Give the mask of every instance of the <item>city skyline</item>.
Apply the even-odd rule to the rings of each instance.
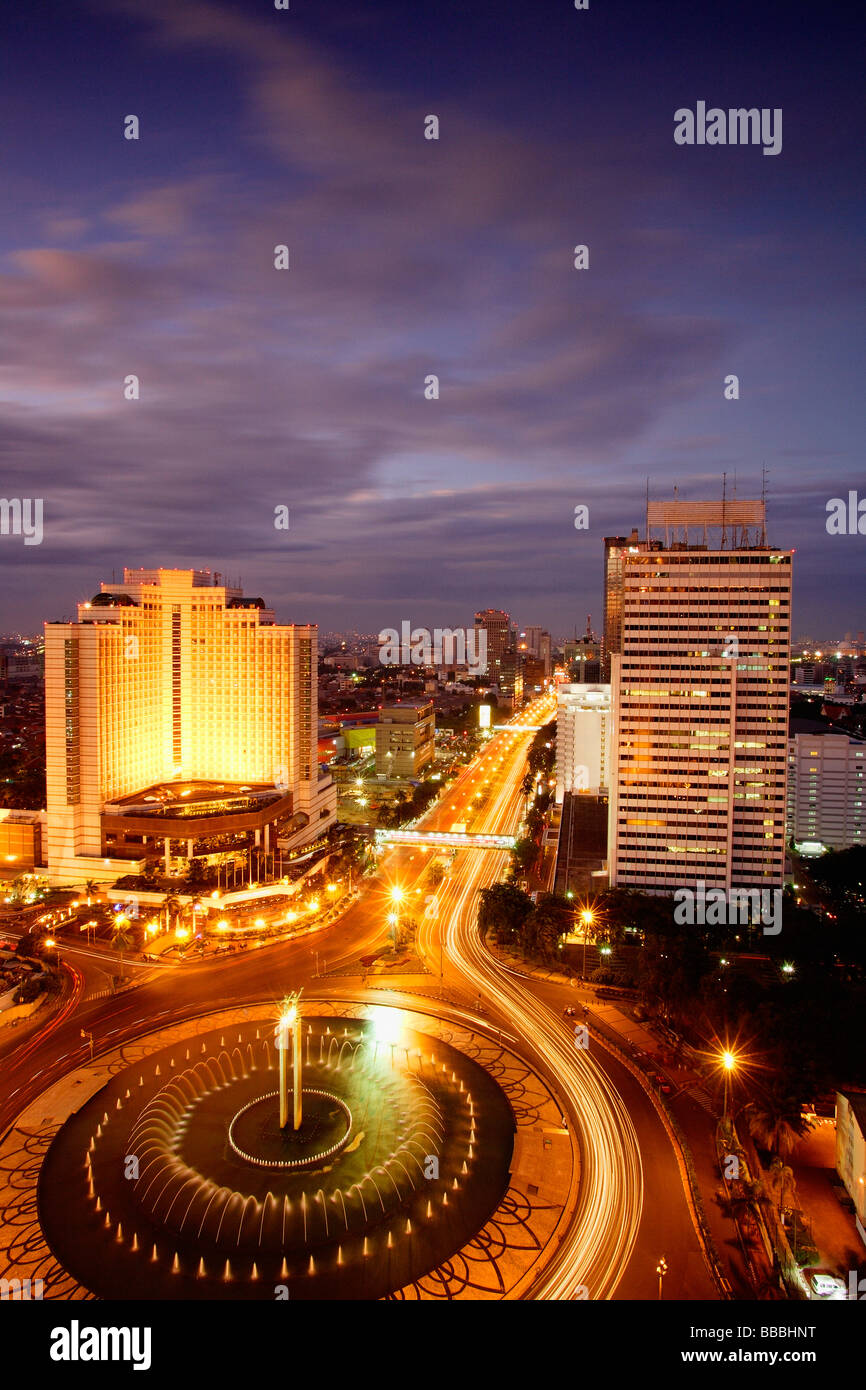
[[[375,628],[391,624],[394,594],[419,624],[456,607],[495,605],[565,632],[601,606],[601,538],[641,526],[647,478],[652,498],[720,496],[723,484],[755,497],[766,466],[770,542],[798,551],[795,625],[816,628],[832,591],[841,632],[862,626],[854,584],[834,589],[834,575],[863,573],[859,536],[827,534],[827,503],[858,488],[862,411],[854,368],[861,333],[854,152],[835,132],[856,120],[856,66],[841,15],[801,27],[790,4],[726,5],[724,27],[684,3],[591,16],[552,3],[516,13],[484,0],[438,24],[389,0],[369,10],[269,13],[251,0],[147,5],[107,0],[75,11],[50,2],[7,35],[12,64],[0,112],[20,137],[3,151],[9,195],[1,242],[0,301],[14,348],[2,394],[3,496],[44,500],[42,544],[0,535],[1,627],[33,629],[57,613],[58,590],[76,596],[84,559],[105,574],[124,563],[200,568],[214,556],[295,620]],[[769,160],[756,148],[681,147],[674,142],[674,111],[701,98],[785,111],[783,149]],[[834,105],[825,107],[819,75],[833,71]],[[139,377],[140,399],[123,399],[128,375]],[[575,270],[575,246],[588,246],[589,269]],[[739,376],[740,399],[724,399],[729,374]],[[439,376],[439,400],[424,399],[429,374]],[[138,140],[123,138],[128,114],[139,118]],[[425,139],[429,113],[439,116],[439,140]],[[288,247],[289,270],[274,269],[278,245]],[[575,530],[575,507],[589,508],[587,529]],[[287,529],[274,529],[277,507],[287,508]]]
[[[285,1346],[300,1304],[326,1305],[479,1303],[592,1302],[588,1330],[603,1338],[609,1316],[638,1330],[607,1354],[624,1378],[691,1362],[811,1363],[826,1379],[849,1348],[825,1302],[866,1301],[866,676],[863,296],[862,14],[799,0],[536,0],[528,6],[493,0],[78,0],[11,5],[1,14],[0,155],[7,194],[0,217],[0,1300],[45,1305],[14,1328],[10,1345],[39,1360],[117,1362],[161,1374],[188,1361],[221,1384]],[[291,1302],[291,1311],[247,1321],[252,1308]]]

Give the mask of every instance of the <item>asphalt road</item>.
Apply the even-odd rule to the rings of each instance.
[[[419,849],[393,848],[385,853],[362,898],[338,920],[310,936],[250,949],[223,959],[147,970],[144,982],[129,992],[89,1001],[85,997],[105,962],[84,946],[61,951],[74,975],[64,1004],[45,1024],[3,1055],[0,1082],[0,1136],[19,1112],[50,1084],[89,1058],[90,1046],[80,1031],[92,1032],[94,1053],[204,1011],[272,999],[275,1006],[288,991],[323,983],[316,976],[316,951],[330,972],[343,970],[387,943],[391,888],[398,884],[406,896],[401,910],[421,919],[417,947],[433,975],[443,969],[445,985],[469,999],[482,999],[486,1017],[516,1035],[529,1060],[556,1085],[581,1150],[581,1180],[572,1193],[562,1243],[533,1298],[658,1298],[656,1265],[663,1254],[668,1265],[664,1297],[700,1300],[716,1298],[692,1228],[674,1154],[658,1116],[639,1082],[615,1057],[592,1039],[588,1051],[578,1051],[561,1015],[568,988],[517,978],[495,961],[478,940],[475,922],[478,890],[502,875],[503,855],[494,851],[459,851],[437,893],[432,914],[423,916],[429,856]],[[499,734],[447,790],[423,823],[433,830],[465,823],[467,829],[514,833],[525,809],[520,783],[532,734]],[[520,723],[532,723],[532,709],[521,712]],[[388,984],[399,990],[401,977],[389,975]],[[550,702],[535,713],[550,719]]]

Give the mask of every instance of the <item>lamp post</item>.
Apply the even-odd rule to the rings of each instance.
[[[589,926],[594,922],[594,915],[591,909],[584,909],[581,913],[581,918],[583,930],[583,952],[582,975],[585,981],[586,971],[586,953],[588,930]]]
[[[721,1055],[721,1064],[724,1070],[723,1120],[723,1125],[727,1131],[727,1120],[728,1098],[729,1079],[736,1065],[736,1058],[732,1052],[725,1050]]]
[[[662,1255],[656,1268],[656,1272],[659,1277],[659,1289],[658,1298],[662,1301],[663,1293],[663,1279],[668,1270],[668,1266],[665,1257]]]
[[[392,928],[393,945],[396,950],[398,941],[399,923],[399,906],[403,900],[405,895],[403,889],[395,885],[390,892],[390,897],[392,905],[392,910],[388,915],[387,919]]]

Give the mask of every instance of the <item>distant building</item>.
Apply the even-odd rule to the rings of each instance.
[[[787,835],[807,853],[819,853],[826,849],[837,850],[864,843],[864,804],[866,788],[866,741],[846,730],[811,720],[792,718],[790,722],[788,756]]]
[[[539,626],[528,626],[519,633],[517,647],[518,651],[527,659],[534,659],[542,663],[544,679],[550,675],[552,646],[550,632]]]
[[[46,817],[44,812],[0,808],[0,865],[5,871],[16,874],[30,871],[43,864],[42,836]]]
[[[514,649],[514,634],[509,614],[502,610],[487,609],[476,612],[474,620],[475,631],[483,630],[485,634],[487,661],[486,679],[492,684],[500,685],[501,663],[506,654]],[[476,638],[476,652],[478,647]]]
[[[866,1093],[845,1091],[836,1093],[836,1170],[854,1204],[857,1229],[862,1241],[866,1245]]]
[[[611,692],[609,684],[559,684],[557,692],[556,801],[562,803],[567,793],[588,792],[596,795],[608,786],[611,745]]]
[[[250,842],[269,850],[272,833],[289,849],[318,838],[336,819],[336,788],[317,762],[317,630],[315,625],[278,626],[261,598],[248,598],[207,571],[125,569],[123,583],[104,584],[90,602],[78,604],[77,621],[45,623],[48,878],[54,883],[78,883],[142,871],[148,862],[174,873],[197,853],[196,842],[207,840],[207,852]]]
[[[563,654],[569,681],[578,684],[597,684],[602,682],[603,671],[602,644],[587,636],[579,639],[565,641]]]
[[[434,757],[435,720],[432,702],[408,701],[397,705],[384,707],[380,712],[376,732],[376,773],[387,777],[414,780],[422,776]]]
[[[502,695],[509,703],[512,710],[518,709],[524,701],[524,660],[520,653],[512,648],[501,657],[499,662],[497,686]]]

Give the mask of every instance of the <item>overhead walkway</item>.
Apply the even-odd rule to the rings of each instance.
[[[421,830],[377,829],[374,834],[377,846],[386,844],[427,846],[437,848],[473,849],[510,851],[515,847],[516,837],[512,835],[454,832],[425,831]]]

